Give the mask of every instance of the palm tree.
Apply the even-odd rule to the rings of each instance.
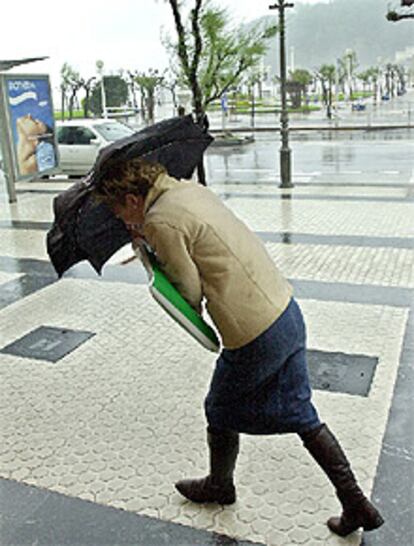
[[[333,94],[332,91],[335,80],[335,74],[336,70],[334,65],[330,65],[324,64],[318,69],[317,75],[321,82],[323,94],[323,101],[326,106],[327,117],[330,119],[332,118],[332,98]]]

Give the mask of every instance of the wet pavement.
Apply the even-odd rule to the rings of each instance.
[[[236,478],[239,496],[236,505],[201,507],[185,501],[174,491],[173,482],[187,475],[203,475],[207,466],[202,404],[214,364],[212,356],[185,335],[148,297],[144,271],[135,263],[118,266],[121,254],[113,259],[100,279],[87,264],[78,265],[58,282],[47,259],[44,238],[52,219],[51,200],[69,183],[63,179],[18,184],[18,203],[9,206],[0,180],[0,365],[1,381],[0,503],[3,522],[1,544],[34,544],[241,545],[251,542],[269,546],[322,545],[410,546],[413,542],[413,465],[414,253],[414,145],[411,131],[372,133],[294,135],[292,141],[295,189],[278,189],[278,134],[256,134],[256,143],[237,148],[211,148],[205,161],[211,187],[262,238],[274,260],[292,283],[308,324],[309,357],[315,402],[322,416],[339,437],[361,483],[384,514],[387,523],[375,533],[355,533],[343,540],[331,534],[323,522],[340,508],[331,487],[294,436],[256,437],[243,436]]]

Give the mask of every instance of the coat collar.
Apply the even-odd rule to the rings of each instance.
[[[154,184],[149,191],[145,199],[144,208],[144,214],[150,209],[155,202],[162,194],[171,189],[176,188],[184,183],[191,183],[191,181],[183,180],[178,180],[166,174],[159,175]]]

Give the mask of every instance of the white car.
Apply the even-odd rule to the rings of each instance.
[[[84,176],[90,169],[94,163],[99,151],[114,141],[132,135],[135,131],[126,125],[115,120],[105,119],[81,119],[61,122],[56,122],[57,137],[60,160],[60,169],[62,173],[71,176]]]

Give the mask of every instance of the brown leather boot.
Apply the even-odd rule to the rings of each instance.
[[[206,477],[202,479],[182,480],[175,484],[176,489],[185,497],[193,502],[202,503],[208,503],[231,504],[236,501],[236,493],[233,481],[233,475],[239,448],[239,434],[231,431],[222,432],[218,433],[209,428],[207,432],[207,436],[210,455],[210,474]]]
[[[366,531],[374,530],[382,525],[384,521],[379,512],[365,496],[357,483],[348,461],[338,442],[327,426],[323,424],[318,428],[300,435],[304,445],[319,465],[325,472],[336,489],[337,495],[343,507],[343,511],[341,517],[333,517],[328,520],[327,524],[331,531],[342,537],[346,536],[361,527]]]

